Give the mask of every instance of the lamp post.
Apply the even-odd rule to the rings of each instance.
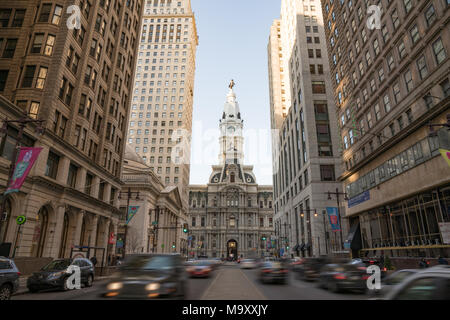
[[[331,195],[335,195],[336,196],[337,206],[338,217],[340,226],[340,236],[341,248],[343,251],[343,245],[342,224],[340,210],[340,206],[339,197],[340,195],[344,195],[344,200],[346,200],[347,202],[348,198],[347,193],[343,192],[339,192],[338,188],[337,187],[335,192],[332,192],[328,191],[328,200],[332,200]]]
[[[125,222],[124,226],[125,230],[123,245],[123,258],[125,258],[126,251],[127,231],[128,227],[127,223],[129,210],[130,203],[130,199],[134,196],[132,195],[136,195],[135,201],[136,200],[140,200],[139,196],[140,192],[132,192],[130,187],[127,192],[119,192],[119,194],[118,199],[121,200],[122,199],[122,195],[125,195],[127,198],[127,202],[125,218]]]
[[[20,119],[12,120],[4,119],[2,128],[0,128],[0,133],[3,137],[7,136],[9,124],[16,124],[19,128],[15,147],[13,151],[11,162],[8,173],[8,179],[6,185],[5,191],[6,191],[12,178],[16,165],[18,150],[22,141],[23,137],[24,130],[27,124],[32,123],[39,124],[36,128],[36,133],[40,135],[44,133],[45,129],[43,125],[46,120],[41,120],[30,118],[25,112]],[[5,213],[6,198],[7,197],[2,197],[1,203],[0,210],[0,231],[2,226],[3,220],[2,218]],[[3,196],[4,192],[2,192],[2,196]]]
[[[304,212],[314,212],[314,216],[317,217],[317,210],[313,208],[310,208],[306,209],[302,209],[300,213],[301,218],[303,219],[304,215]],[[313,239],[310,238],[310,230],[308,224],[311,224],[311,221],[309,220],[307,220],[308,239],[308,243],[309,242]],[[320,254],[320,237],[319,239],[319,256]],[[310,244],[311,246],[311,243]]]

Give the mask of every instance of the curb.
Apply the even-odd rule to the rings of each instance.
[[[16,292],[11,296],[15,296],[22,295],[30,293],[28,290],[27,286],[26,288],[26,284],[25,282],[25,286],[20,286],[17,292]],[[103,276],[99,277],[96,277],[94,281],[97,282],[105,280],[111,277],[109,276]]]

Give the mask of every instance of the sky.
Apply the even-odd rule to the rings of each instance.
[[[196,58],[196,70],[194,90],[193,125],[192,138],[190,184],[207,184],[211,173],[211,164],[218,164],[219,143],[218,138],[219,121],[222,115],[231,78],[236,82],[235,91],[244,123],[244,131],[247,131],[250,138],[244,140],[245,165],[253,165],[257,184],[272,185],[270,126],[270,109],[267,48],[270,30],[273,20],[279,17],[281,0],[191,0],[196,20],[199,41]]]

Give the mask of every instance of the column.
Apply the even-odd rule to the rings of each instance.
[[[80,245],[81,241],[81,232],[83,220],[85,212],[86,211],[82,210],[80,212],[76,214],[75,229],[73,237],[72,244],[73,246],[77,246]]]
[[[90,236],[89,245],[91,247],[95,247],[96,241],[97,229],[99,216],[95,215],[92,220],[92,228],[90,232]]]
[[[86,168],[82,167],[81,166],[78,170],[76,180],[76,189],[79,191],[84,192],[85,185],[86,181],[86,175],[87,171]]]
[[[111,184],[107,183],[105,183],[105,185],[103,197],[103,201],[107,203],[110,203],[111,197]]]
[[[70,163],[70,159],[67,157],[61,157],[59,163],[58,171],[57,174],[56,179],[60,184],[65,185],[67,184],[67,180]]]
[[[96,175],[93,179],[91,191],[91,196],[95,198],[98,198],[99,190],[100,178],[97,176]]]
[[[65,209],[65,204],[60,204],[56,207],[55,212],[56,225],[53,234],[53,243],[51,246],[50,253],[50,257],[54,258],[58,258],[61,244],[61,239],[63,228],[64,217]]]
[[[105,224],[105,230],[102,243],[105,250],[103,251],[105,252],[98,252],[99,255],[101,254],[103,255],[103,260],[100,265],[101,266],[107,265],[106,264],[107,260],[107,256],[108,252],[107,252],[109,236],[109,228],[112,220],[108,219]],[[97,258],[99,261],[102,257],[100,256],[98,256]]]

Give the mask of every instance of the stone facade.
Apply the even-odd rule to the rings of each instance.
[[[341,5],[341,1],[322,0],[322,5],[334,93],[343,149],[343,165],[341,177],[350,199],[346,206],[346,214],[359,239],[352,244],[353,254],[372,255],[386,254],[395,257],[428,257],[449,256],[450,244],[445,243],[439,227],[439,223],[450,223],[448,210],[450,198],[450,170],[438,149],[450,149],[448,143],[449,131],[443,126],[448,123],[450,100],[450,63],[449,2],[445,0],[422,1],[382,0],[375,2],[378,7],[372,18],[378,16],[379,25],[368,26],[366,13],[371,2],[363,1]],[[433,127],[435,134],[430,130],[429,124],[441,125]]]
[[[1,118],[18,119],[25,113],[32,118],[45,120],[45,131],[41,136],[35,133],[35,125],[30,124],[25,128],[22,145],[44,148],[20,192],[9,195],[5,200],[7,216],[3,216],[0,231],[0,242],[11,243],[13,248],[10,254],[16,257],[68,257],[73,246],[89,246],[99,248],[90,254],[96,254],[100,265],[115,251],[115,243],[109,243],[109,235],[116,234],[120,217],[118,193],[122,185],[120,180],[132,85],[136,60],[143,1],[39,1],[19,1],[0,3],[2,22],[0,29],[2,59],[0,59],[0,108]],[[10,124],[7,135],[1,138],[0,180],[5,187],[13,149],[17,141],[18,128]],[[80,28],[69,29],[67,23],[70,16],[66,11],[73,3],[81,9]],[[25,215],[28,221],[19,229],[15,222],[17,215]]]
[[[326,40],[322,15],[319,1],[282,0],[281,5],[281,18],[275,20],[272,26],[269,43],[270,70],[269,75],[271,97],[285,96],[286,112],[281,123],[276,112],[280,108],[276,99],[271,99],[272,131],[274,145],[273,150],[273,166],[275,221],[275,229],[279,253],[288,256],[316,256],[343,251],[343,240],[347,230],[347,224],[343,217],[344,204],[333,196],[329,198],[327,192],[343,192],[341,183],[337,179],[340,175],[340,143],[328,61],[326,55]],[[339,207],[341,215],[341,231],[333,232],[326,212],[326,207]],[[281,74],[284,87],[280,87],[277,74]],[[274,71],[277,65],[280,70]],[[274,63],[277,58],[280,62]],[[344,198],[341,194],[340,200]]]
[[[220,146],[219,165],[213,165],[211,174],[207,185],[189,185],[189,228],[188,249],[189,257],[205,256],[232,259],[240,257],[259,257],[273,253],[271,238],[274,232],[273,213],[273,186],[259,186],[253,173],[253,166],[243,165],[243,122],[235,94],[232,89],[233,85],[230,85],[231,89],[227,97],[220,125],[221,134],[219,140]]]

